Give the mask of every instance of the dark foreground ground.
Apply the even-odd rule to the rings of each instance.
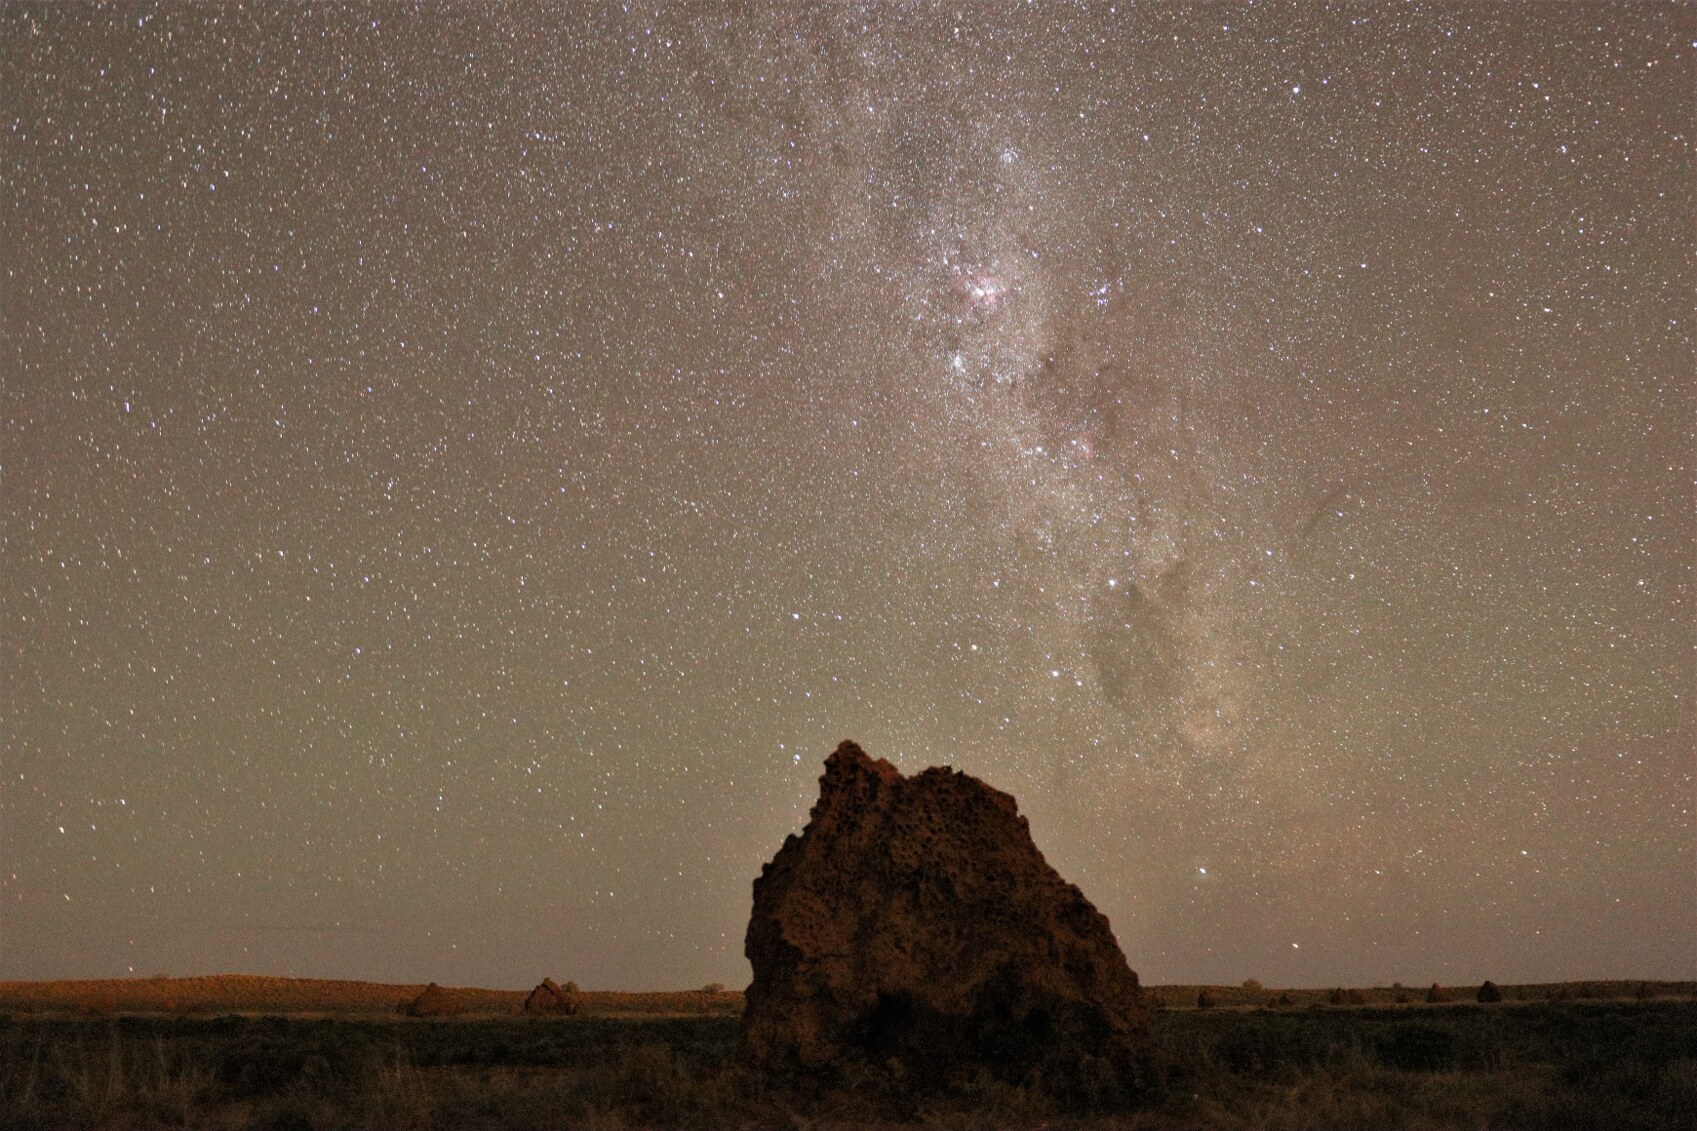
[[[1023,1127],[1115,1129],[1218,1128],[1493,1128],[1590,1131],[1697,1128],[1697,1006],[1690,999],[1164,1011],[1156,1019],[1156,1039],[1178,1065],[1164,1095],[1139,1112],[1085,1116],[1056,1110],[1007,1085],[986,1081],[951,1095],[875,1101],[851,1090],[806,1095],[780,1091],[737,1064],[737,1017],[720,1014],[639,1019],[597,1017],[412,1020],[257,1017],[0,1017],[0,1128],[672,1128]]]

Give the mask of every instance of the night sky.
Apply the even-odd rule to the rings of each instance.
[[[823,758],[845,737],[908,771],[948,763],[1015,795],[1049,861],[1102,908],[1143,980],[1316,985],[1697,976],[1693,571],[1694,12],[1690,5],[803,5],[777,1],[725,7],[11,5],[0,10],[4,194],[0,978],[247,972],[522,987],[549,975],[599,989],[742,985],[750,882],[812,805]]]

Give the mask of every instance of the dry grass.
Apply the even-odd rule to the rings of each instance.
[[[781,1083],[751,1071],[739,1057],[736,1016],[579,1016],[539,1021],[511,1015],[412,1022],[391,1013],[381,1018],[287,1016],[161,1017],[0,1016],[0,1128],[196,1128],[249,1131],[452,1128],[528,1129],[589,1128],[924,1128],[973,1131],[1022,1127],[1054,1131],[1156,1131],[1402,1128],[1424,1131],[1688,1131],[1697,1105],[1697,1011],[1689,1000],[1639,1000],[1631,983],[1624,1001],[1573,1000],[1401,1007],[1163,1010],[1153,1025],[1156,1042],[1171,1063],[1168,1082],[1141,1111],[1075,1112],[1037,1085],[984,1075],[921,1084],[888,1073]],[[665,997],[643,995],[627,1005],[669,1004]]]

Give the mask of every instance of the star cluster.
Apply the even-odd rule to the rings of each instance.
[[[9,4],[0,13],[5,75],[3,605],[0,977],[244,971],[519,986],[547,975],[625,989],[741,981],[749,882],[810,806],[822,758],[844,737],[910,770],[946,762],[1017,795],[1048,858],[1100,906],[1144,980],[1325,984],[1693,975],[1692,557],[1692,15],[1683,6],[1222,5],[226,6]]]

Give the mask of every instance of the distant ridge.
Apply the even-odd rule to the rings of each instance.
[[[96,980],[0,981],[0,1011],[25,1012],[216,1014],[225,1013],[292,1014],[392,1014],[419,997],[427,983],[401,984],[243,974],[224,974],[176,978],[162,976]],[[650,992],[582,991],[584,1013],[609,1015],[720,1012],[741,1012],[741,993],[691,990]],[[505,990],[440,986],[459,1014],[520,1014],[528,990]]]
[[[393,1015],[425,990],[427,983],[399,984],[245,974],[224,974],[176,978],[160,976],[111,979],[38,981],[0,981],[0,1013],[143,1014],[216,1015],[220,1014]],[[582,1014],[596,1016],[645,1016],[704,1013],[741,1014],[744,995],[738,990],[580,991]],[[1186,984],[1144,986],[1151,1003],[1170,1009],[1193,1008],[1204,988],[1218,1008],[1297,1008],[1327,1004],[1332,988],[1295,988]],[[1697,997],[1697,981],[1592,980],[1557,983],[1499,984],[1506,1004],[1529,1001]],[[442,986],[461,1015],[521,1015],[527,991]],[[1400,994],[1423,1006],[1424,987],[1360,987],[1366,1006],[1395,1005]],[[1452,984],[1457,999],[1472,1004],[1477,985]]]

